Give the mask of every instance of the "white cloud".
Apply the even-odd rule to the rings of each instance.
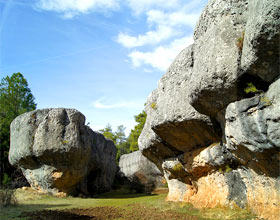
[[[174,35],[178,35],[178,32],[173,30],[171,27],[165,26],[161,26],[155,31],[149,31],[145,34],[144,35],[140,35],[136,37],[124,34],[125,33],[120,33],[118,36],[117,42],[124,46],[125,47],[130,48],[142,46],[150,44],[157,44],[174,36]]]
[[[123,33],[119,33],[117,40],[118,43],[125,47],[130,48],[138,47],[148,45],[153,45],[158,44],[164,41],[172,38],[177,37],[183,33],[185,28],[189,27],[193,28],[194,27],[199,16],[199,14],[191,14],[187,13],[185,8],[170,12],[166,12],[159,10],[151,10],[146,13],[147,17],[147,23],[149,24],[149,28],[155,26],[155,30],[146,32],[145,34],[141,34],[137,36],[133,36]]]
[[[192,37],[185,37],[183,38],[177,39],[168,45],[164,46],[160,46],[155,49],[154,51],[150,52],[133,51],[133,52],[128,55],[131,59],[133,66],[138,67],[139,67],[146,64],[146,65],[150,65],[153,67],[162,71],[166,71],[167,69],[178,54],[179,52],[194,42]]]
[[[197,13],[188,13],[184,8],[182,9],[167,13],[160,10],[151,10],[147,12],[147,21],[150,25],[154,24],[159,25],[164,25],[172,27],[178,27],[187,26],[194,27],[196,23],[199,16],[199,14]]]
[[[64,18],[71,18],[79,14],[83,13],[87,13],[93,10],[99,9],[104,10],[114,10],[119,8],[119,5],[118,0],[39,0],[36,5],[38,8],[49,11],[54,11],[60,13],[62,13]]]
[[[178,7],[180,0],[126,0],[129,6],[136,15],[138,15],[142,13],[152,9],[153,8],[170,9]]]
[[[189,45],[193,42],[191,35],[196,23],[199,17],[200,12],[204,3],[206,3],[206,0],[184,0],[186,1],[178,0],[169,1],[157,0],[153,1],[147,0],[127,0],[132,10],[136,13],[143,13],[145,12],[148,31],[144,34],[132,35],[126,34],[122,32],[118,34],[117,42],[123,46],[130,49],[134,48],[134,50],[130,50],[128,57],[129,57],[134,67],[140,67],[148,65],[149,66],[162,71],[165,71],[180,51]],[[142,47],[147,46],[143,49],[135,49],[137,47]]]
[[[102,98],[93,102],[93,107],[100,109],[108,109],[125,108],[141,108],[143,106],[143,102],[138,102],[140,103],[129,101],[123,101],[115,103],[109,104],[103,103],[104,98]]]

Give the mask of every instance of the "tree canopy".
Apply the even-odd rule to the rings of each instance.
[[[8,76],[2,79],[0,85],[0,147],[0,160],[1,164],[0,171],[0,184],[7,182],[7,179],[11,174],[14,170],[11,166],[8,161],[8,156],[10,141],[10,125],[14,118],[23,113],[36,109],[35,99],[30,90],[27,81],[21,73],[15,73],[10,77]]]
[[[131,152],[136,151],[139,149],[138,144],[138,139],[142,131],[145,124],[147,115],[145,111],[143,110],[141,113],[135,116],[134,115],[135,120],[137,123],[134,128],[135,129],[132,129],[128,138],[128,142],[130,143],[130,150]]]
[[[132,129],[127,139],[125,132],[125,127],[122,125],[118,126],[116,131],[113,132],[111,125],[109,124],[103,129],[99,130],[105,137],[111,140],[115,143],[117,149],[117,153],[116,160],[119,161],[120,156],[131,152],[139,150],[138,145],[138,139],[143,129],[146,119],[146,115],[145,111],[142,111],[142,112],[134,117],[137,123],[134,128],[135,129]]]

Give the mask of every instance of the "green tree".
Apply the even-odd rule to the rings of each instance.
[[[15,73],[10,77],[8,76],[2,79],[0,85],[0,154],[1,152],[0,159],[1,166],[0,169],[0,184],[2,184],[4,179],[7,183],[7,176],[9,176],[13,173],[14,169],[8,162],[8,156],[10,141],[10,125],[14,118],[23,113],[36,109],[36,105],[34,97],[28,87],[28,83],[21,73]]]
[[[110,124],[107,124],[105,128],[100,130],[99,131],[107,138],[113,141],[117,149],[117,151],[116,160],[119,161],[120,156],[124,154],[129,153],[129,144],[127,141],[127,139],[125,133],[125,127],[122,125],[118,126],[116,131],[114,133]]]
[[[132,129],[128,138],[128,141],[130,145],[130,150],[131,152],[136,151],[139,149],[138,144],[138,139],[142,131],[145,124],[147,115],[145,111],[143,110],[141,113],[135,116],[134,115],[135,120],[137,123],[134,128],[135,129]]]
[[[125,127],[123,125],[119,125],[121,126],[118,126],[116,132],[114,133],[116,138],[117,157],[116,158],[118,162],[120,157],[120,156],[124,154],[130,153],[129,148],[129,144],[125,134]]]
[[[104,137],[107,137],[105,138],[112,140],[116,145],[116,139],[114,134],[112,130],[112,128],[110,124],[107,124],[105,128],[98,131],[104,135]]]

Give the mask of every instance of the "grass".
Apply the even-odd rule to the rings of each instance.
[[[14,206],[2,207],[0,211],[0,219],[10,220],[8,219],[19,220],[25,220],[25,218],[21,218],[19,217],[22,212],[42,210],[48,209],[49,210],[59,210],[75,208],[88,208],[110,206],[123,208],[123,209],[128,211],[132,206],[129,205],[141,205],[142,207],[155,208],[160,211],[173,211],[191,216],[195,216],[199,219],[210,219],[214,220],[223,219],[232,219],[237,220],[248,219],[246,220],[256,219],[255,216],[246,210],[236,209],[217,208],[211,209],[195,209],[191,204],[183,203],[165,202],[166,194],[149,195],[147,194],[129,194],[119,191],[103,194],[96,198],[76,198],[72,197],[60,198],[56,198],[49,195],[41,195],[31,190],[27,190],[17,189],[16,194],[18,205]]]

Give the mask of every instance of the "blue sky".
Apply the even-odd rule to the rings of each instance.
[[[77,109],[83,113],[94,130],[98,130],[110,123],[114,129],[121,124],[127,128],[127,135],[134,125],[134,116],[142,111],[147,97],[157,86],[158,81],[179,52],[192,43],[193,30],[201,12],[208,0],[66,0],[0,0],[0,74],[2,78],[15,72],[21,72],[27,80],[32,92],[35,97],[38,108],[64,107]]]

